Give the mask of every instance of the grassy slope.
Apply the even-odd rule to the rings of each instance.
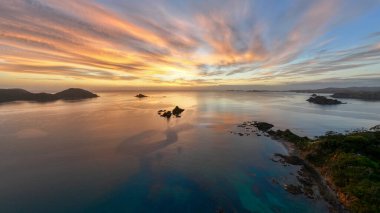
[[[300,137],[287,130],[285,131],[268,132],[274,136],[292,142],[302,151],[302,156],[312,164],[320,171],[321,175],[325,177],[330,185],[336,190],[340,200],[347,208],[353,212],[380,212],[380,132],[372,132],[368,131],[345,134],[327,134],[315,140],[310,140],[306,138]]]

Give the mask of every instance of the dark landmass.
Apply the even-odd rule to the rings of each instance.
[[[159,110],[158,113],[161,117],[165,117],[169,119],[172,115],[172,112],[171,111],[163,110]]]
[[[357,99],[363,100],[374,101],[380,100],[380,87],[349,87],[347,88],[329,88],[310,90],[291,90],[288,92],[307,93],[319,93],[334,94],[330,97],[336,98]]]
[[[180,117],[180,114],[185,110],[181,108],[180,108],[177,106],[172,110],[172,114],[177,117]]]
[[[380,100],[380,91],[374,92],[359,92],[361,91],[356,92],[350,91],[346,91],[348,92],[343,92],[335,93],[330,97],[339,98],[354,99],[358,99],[371,101]]]
[[[305,147],[310,140],[308,137],[301,137],[295,134],[288,129],[284,130],[286,131],[281,130],[277,130],[275,131],[271,130],[267,132],[269,135],[276,139],[279,139],[287,141],[297,145],[298,148],[303,147]]]
[[[372,131],[380,131],[380,125],[377,125],[371,128],[369,129]]]
[[[85,90],[77,88],[71,88],[54,94],[46,93],[32,93],[28,91],[21,89],[0,89],[0,103],[10,102],[17,101],[23,101],[44,102],[50,102],[60,100],[80,100],[84,99],[95,98],[99,96],[95,94]]]
[[[274,90],[246,90],[246,92],[278,92],[280,91]]]
[[[243,131],[230,131],[231,134],[233,134],[241,136],[248,136],[252,134],[254,134],[257,136],[262,136],[263,133],[265,133],[264,135],[268,135],[266,132],[272,128],[273,126],[274,125],[264,122],[250,121],[246,121],[236,127]]]
[[[255,126],[258,130],[263,131],[265,131],[263,132],[270,130],[273,126],[274,128],[274,125],[264,122],[256,122],[256,120],[253,124],[253,126]]]
[[[142,98],[149,97],[143,94],[137,94],[139,95],[134,96],[138,98]]]
[[[162,117],[166,117],[167,119],[171,118],[172,115],[178,118],[181,117],[181,113],[185,110],[177,106],[171,111],[165,110],[160,110],[158,111],[158,115],[160,115]]]
[[[380,212],[380,132],[375,132],[365,131],[361,132],[350,133],[345,135],[341,134],[321,136],[317,141],[311,142],[305,149],[303,153],[304,157],[316,167],[325,178],[326,176],[327,181],[337,193],[339,199],[347,208],[353,212]]]
[[[336,93],[355,92],[380,92],[380,87],[352,87],[340,88],[328,87],[330,88],[314,89],[294,90],[244,90],[240,89],[232,90],[227,90],[225,91],[236,92],[287,92],[306,93],[322,93],[331,94]]]
[[[294,195],[302,194],[310,199],[320,199],[322,196],[331,206],[329,212],[347,212],[344,207],[340,202],[337,197],[335,192],[329,188],[329,187],[322,177],[315,168],[306,161],[298,156],[292,155],[289,156],[276,153],[272,159],[272,161],[281,163],[284,166],[293,165],[300,166],[300,168],[295,175],[298,181],[298,183],[289,184],[285,183],[282,186],[285,190]],[[278,180],[273,179],[272,182],[280,184]]]
[[[358,131],[342,134],[330,132],[313,140],[306,137],[301,137],[288,130],[267,131],[268,134],[276,139],[284,140],[295,145],[298,152],[293,153],[294,157],[288,156],[284,158],[285,162],[297,165],[301,163],[299,159],[302,159],[306,169],[311,172],[316,171],[314,177],[322,176],[324,178],[319,180],[322,187],[324,182],[335,191],[338,199],[346,208],[352,212],[362,212],[375,213],[380,212],[380,131],[379,131],[380,124],[368,130]],[[305,191],[303,186],[287,185],[284,189],[294,194],[298,194]],[[326,195],[325,190],[322,190],[322,194]],[[331,203],[333,199],[328,199]]]
[[[339,88],[335,88],[331,87],[331,88],[316,89],[294,90],[281,91],[279,90],[228,90],[226,91],[235,92],[286,92],[307,93],[317,93],[334,94],[330,96],[334,98],[356,99],[370,101],[379,101],[380,99],[380,87],[355,87]],[[322,104],[325,101],[321,100]],[[332,105],[330,104],[323,104],[326,105]]]
[[[307,100],[308,102],[317,104],[322,105],[335,105],[342,104],[344,103],[340,101],[335,99],[331,99],[324,96],[318,96],[314,94],[308,99]]]
[[[299,90],[289,90],[288,92],[307,93],[329,93],[327,94],[337,93],[356,92],[380,92],[380,87],[348,87],[346,88],[329,88],[317,89]]]

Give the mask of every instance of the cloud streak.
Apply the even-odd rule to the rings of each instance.
[[[9,1],[0,0],[0,72],[18,75],[34,74],[53,79],[58,76],[69,81],[73,79],[87,81],[105,80],[110,86],[115,82],[133,85],[195,86],[200,85],[241,84],[276,83],[303,76],[309,78],[347,71],[345,77],[358,76],[358,70],[367,66],[375,66],[380,62],[379,28],[362,35],[363,40],[355,40],[355,47],[340,42],[338,38],[347,32],[333,33],[332,31],[340,26],[350,24],[343,20],[350,16],[350,21],[360,18],[366,12],[379,5],[369,0],[362,2],[360,9],[351,14],[342,8],[355,8],[357,2],[337,0],[305,1],[250,1],[246,0],[236,1],[196,1],[149,0],[137,1],[100,0],[96,1],[18,0]],[[371,74],[363,70],[363,75]],[[271,11],[268,15],[262,11]],[[372,5],[371,9],[364,5]],[[335,48],[325,48],[331,45]]]

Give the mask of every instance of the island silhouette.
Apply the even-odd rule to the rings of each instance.
[[[17,101],[22,101],[45,102],[50,102],[60,100],[79,100],[99,97],[98,95],[83,89],[77,88],[71,88],[54,94],[48,93],[33,93],[23,89],[0,89],[0,103],[10,102]]]

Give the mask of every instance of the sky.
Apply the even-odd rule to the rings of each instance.
[[[313,88],[333,86],[380,86],[380,0],[194,0],[9,0],[0,0],[0,88],[23,88],[39,90],[79,87],[98,89],[158,88],[175,88],[194,89],[201,88],[256,89]]]

